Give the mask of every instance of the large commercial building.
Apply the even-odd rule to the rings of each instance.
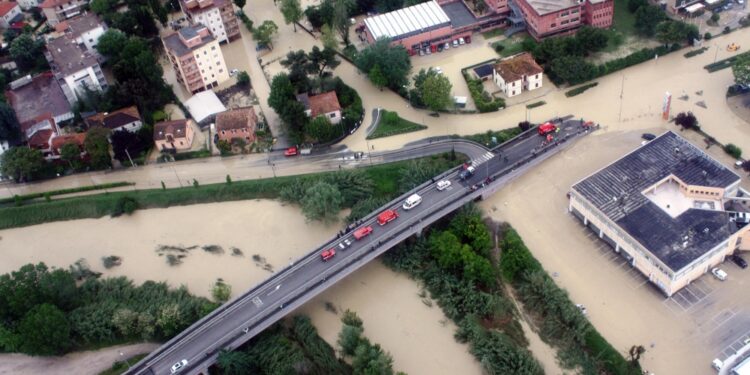
[[[180,6],[191,24],[201,24],[209,28],[212,34],[219,43],[230,42],[240,37],[239,23],[236,16],[232,5],[232,1],[228,0],[180,0]]]
[[[572,34],[583,25],[588,25],[599,28],[607,28],[612,25],[614,10],[614,0],[510,0],[515,2],[514,12],[519,11],[525,21],[527,30],[531,36],[538,40],[551,36]]]
[[[506,35],[525,30],[538,40],[548,36],[572,34],[583,25],[604,28],[611,27],[614,10],[614,0],[480,0],[471,2],[451,0],[434,0],[387,13],[370,17],[357,29],[363,31],[365,39],[370,43],[381,38],[389,38],[394,45],[402,45],[413,55],[429,48],[433,53],[438,45],[471,36],[474,32],[482,32],[509,25]]]
[[[194,93],[211,89],[230,78],[226,66],[218,41],[213,37],[207,27],[200,25],[193,25],[181,29],[177,32],[171,34],[162,39],[167,55],[175,70],[177,79],[190,93]]]
[[[666,295],[670,296],[720,263],[735,251],[750,250],[750,214],[746,213],[747,192],[739,188],[740,177],[683,138],[670,131],[573,185],[570,192],[569,211],[624,257]]]

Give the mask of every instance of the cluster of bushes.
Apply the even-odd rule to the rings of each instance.
[[[373,192],[373,181],[360,171],[344,171],[339,173],[331,174],[306,183],[293,184],[280,189],[280,197],[282,201],[299,204],[308,220],[323,220],[328,222],[337,220],[339,211],[345,207],[351,207],[357,202],[372,196]]]
[[[519,125],[519,127],[505,129],[497,131],[489,130],[484,133],[480,133],[462,137],[464,138],[484,145],[490,147],[500,144],[516,136],[525,130]]]
[[[708,47],[702,47],[699,49],[695,50],[685,53],[684,56],[686,58],[690,58],[701,54],[708,50]],[[709,37],[705,39],[710,39],[710,37]],[[706,33],[709,35],[711,34]]]
[[[343,315],[341,320],[343,324],[341,332],[339,334],[337,343],[340,349],[342,355],[351,359],[353,374],[367,374],[390,375],[394,374],[392,357],[380,347],[380,345],[371,343],[370,340],[363,336],[364,329],[362,320],[352,311],[346,310]]]
[[[470,91],[470,93],[477,109],[481,113],[497,111],[501,108],[505,108],[505,101],[501,98],[493,98],[490,94],[485,91],[481,80],[472,78],[464,71],[464,76]]]
[[[531,109],[542,106],[546,104],[546,101],[539,101],[526,105],[527,110],[528,109]]]
[[[516,289],[525,309],[539,324],[541,337],[561,350],[560,357],[566,367],[580,367],[592,373],[625,374],[631,375],[642,374],[638,362],[629,362],[600,335],[571,301],[566,292],[558,287],[527,248],[518,234],[511,227],[504,227],[502,233],[501,254],[499,266],[503,279],[512,284]]]
[[[572,97],[581,94],[587,90],[594,87],[598,85],[598,82],[594,82],[592,83],[586,84],[571,90],[565,92],[565,96],[568,97]]]
[[[742,150],[737,146],[731,143],[730,143],[723,146],[723,150],[728,154],[734,158],[736,159],[740,159],[742,154]]]
[[[731,67],[734,63],[734,62],[738,60],[743,59],[750,57],[750,52],[745,52],[740,54],[739,54],[726,59],[720,60],[711,64],[704,66],[704,70],[705,69],[710,73],[711,73],[727,68]]]
[[[247,29],[248,31],[253,32],[253,21],[249,19],[249,18],[243,11],[239,11],[237,14]]]
[[[250,340],[235,351],[220,351],[216,364],[220,374],[227,375],[262,374],[296,374],[300,373],[313,374],[348,375],[353,374],[352,367],[336,357],[334,349],[319,336],[315,327],[307,316],[295,316],[285,324],[277,323]]]
[[[541,366],[525,348],[528,344],[518,321],[513,303],[505,293],[491,261],[492,238],[477,208],[471,205],[464,208],[450,221],[441,221],[431,230],[426,239],[416,239],[400,245],[385,254],[384,263],[397,271],[405,272],[421,282],[443,310],[444,314],[458,325],[456,340],[469,343],[471,352],[489,374],[543,374]]]
[[[154,189],[91,195],[55,200],[44,204],[44,209],[40,209],[34,203],[16,207],[0,208],[0,229],[31,225],[54,221],[87,218],[97,218],[118,212],[118,201],[123,197],[131,197],[139,208],[163,208],[172,206],[262,198],[274,199],[279,197],[279,192],[290,186],[299,185],[308,187],[322,179],[340,172],[325,173],[232,182],[229,178],[226,183],[203,185],[199,188],[187,187],[172,189]],[[427,157],[422,159],[378,165],[364,169],[362,173],[371,180],[373,189],[372,198],[384,198],[389,200],[408,190],[410,186],[415,186],[450,168],[463,161],[452,153]],[[360,209],[365,202],[373,202],[366,197],[353,203],[353,212]]]
[[[0,276],[0,350],[4,352],[19,352],[35,355],[55,355],[87,347],[109,345],[114,343],[150,340],[164,341],[175,335],[214,309],[216,305],[205,299],[190,295],[185,287],[170,290],[166,283],[146,282],[138,287],[125,277],[102,279],[84,267],[69,270],[50,269],[42,263],[25,265],[16,271]]]

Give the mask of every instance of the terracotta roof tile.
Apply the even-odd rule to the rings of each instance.
[[[154,141],[162,140],[166,139],[167,134],[171,134],[175,139],[184,138],[186,137],[186,129],[188,120],[184,119],[179,120],[175,120],[169,121],[159,122],[154,125]]]
[[[495,71],[507,82],[511,82],[521,80],[525,76],[529,76],[541,73],[543,73],[543,69],[535,62],[531,54],[525,52],[502,60],[494,66]]]
[[[332,91],[309,97],[309,105],[311,112],[311,117],[316,117],[319,115],[328,113],[333,112],[337,110],[341,110],[341,107],[337,98],[335,91]]]
[[[250,132],[254,132],[257,124],[257,115],[252,107],[247,107],[227,111],[217,114],[215,122],[217,131],[237,129],[242,129],[244,128],[249,129]]]

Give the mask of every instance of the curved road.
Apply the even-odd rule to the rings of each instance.
[[[179,374],[196,374],[205,371],[216,359],[221,349],[234,349],[316,295],[408,237],[420,232],[428,225],[470,201],[496,190],[511,179],[531,168],[536,161],[546,158],[588,133],[577,120],[566,120],[555,137],[562,142],[542,145],[543,137],[536,136],[533,129],[505,143],[491,152],[487,151],[472,163],[476,169],[474,176],[464,180],[458,177],[461,167],[453,168],[433,180],[451,180],[451,187],[439,192],[433,183],[429,181],[374,212],[360,221],[357,228],[368,226],[374,228],[370,235],[358,241],[353,238],[351,230],[342,237],[332,239],[240,296],[225,304],[184,331],[130,369],[126,374],[169,374],[172,365],[184,359],[189,362]],[[386,209],[396,209],[400,215],[398,219],[381,227],[376,223],[376,215]],[[414,193],[420,194],[423,202],[409,211],[401,207],[405,198]],[[322,261],[320,251],[335,247],[338,253],[327,262]],[[476,186],[491,176],[496,181],[485,188]],[[337,247],[343,240],[350,240],[353,245],[342,251]],[[429,144],[421,147],[430,149],[441,144]]]

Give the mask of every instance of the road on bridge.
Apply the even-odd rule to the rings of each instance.
[[[359,222],[355,228],[319,247],[237,298],[225,304],[178,335],[130,369],[126,374],[170,374],[172,365],[186,359],[188,364],[178,372],[182,374],[196,374],[205,371],[215,361],[221,349],[234,349],[325,289],[404,239],[418,232],[447,213],[476,198],[480,184],[486,181],[488,177],[508,173],[517,169],[543,149],[544,137],[536,135],[537,130],[533,129],[470,161],[475,169],[474,175],[467,179],[460,179],[458,175],[462,168],[455,168],[439,176],[374,212]],[[587,133],[579,120],[566,120],[560,124],[560,130],[553,136],[559,140],[573,139],[578,135]],[[386,209],[396,209],[401,217],[383,226],[377,225],[377,214]],[[401,208],[405,197],[415,193],[421,195],[422,203],[409,210]],[[354,230],[367,226],[373,227],[372,234],[358,241],[353,238]],[[335,247],[336,255],[328,261],[322,261],[321,251]],[[440,180],[451,180],[451,187],[439,192],[434,182]],[[338,245],[347,239],[353,244],[345,250],[339,250]],[[554,143],[545,145],[548,150],[554,149]]]

